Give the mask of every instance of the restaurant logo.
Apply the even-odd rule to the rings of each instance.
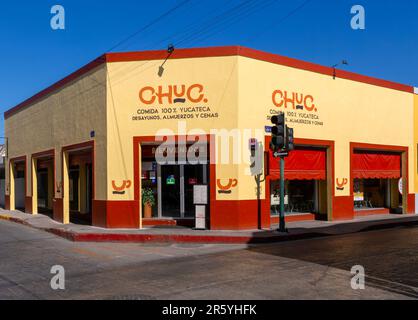
[[[120,186],[117,186],[115,181],[113,180],[112,182],[113,194],[122,195],[123,195],[126,193],[126,189],[128,189],[131,187],[132,183],[130,180],[124,180]]]
[[[340,179],[337,178],[336,182],[337,186],[337,190],[342,191],[346,188],[345,187],[348,183],[348,179],[344,178],[340,183]]]
[[[321,119],[316,100],[313,95],[309,94],[277,89],[273,91],[271,96],[273,107],[271,107],[267,116],[267,121],[270,121],[272,116],[277,115],[282,112],[285,113],[286,120],[290,126],[295,125],[324,126],[324,122]]]
[[[205,96],[204,90],[204,86],[200,84],[194,84],[189,86],[183,85],[177,85],[159,86],[155,88],[150,86],[147,86],[140,89],[139,94],[139,99],[143,104],[148,105],[152,105],[157,103],[161,105],[166,104],[164,103],[173,104],[190,102],[193,103],[206,103],[209,101]]]
[[[185,120],[198,119],[203,120],[216,118],[220,117],[217,111],[212,111],[212,109],[208,104],[209,101],[207,97],[206,88],[201,84],[183,85],[161,85],[156,87],[150,86],[146,86],[140,89],[138,96],[140,106],[137,107],[136,112],[131,118],[133,121],[176,120]]]
[[[229,179],[227,184],[225,185],[222,184],[222,179],[218,179],[217,181],[218,193],[221,194],[231,194],[233,188],[237,187],[238,183],[238,180],[236,179]]]
[[[272,98],[273,104],[277,107],[287,109],[298,110],[310,112],[317,112],[317,110],[313,96],[308,94],[299,93],[286,91],[287,90],[275,90],[272,94]]]

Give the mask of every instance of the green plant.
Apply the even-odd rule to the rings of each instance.
[[[155,205],[155,199],[153,191],[151,188],[146,188],[142,189],[142,201],[143,205],[147,205],[147,204],[152,207],[153,206]]]

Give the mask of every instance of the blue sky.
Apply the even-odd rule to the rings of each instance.
[[[166,48],[171,42],[182,47],[195,47],[225,45],[242,45],[326,65],[332,65],[344,59],[348,60],[347,70],[402,83],[418,86],[418,0],[312,0],[301,9],[287,16],[307,0],[250,0],[199,0],[190,0],[187,4],[145,31],[112,51],[128,51]],[[79,1],[75,0],[25,0],[21,1],[3,1],[0,8],[0,36],[2,43],[0,54],[1,67],[0,86],[0,112],[3,112],[48,86],[100,55],[178,3],[183,0],[136,1],[132,0],[105,1],[93,0]],[[50,8],[56,4],[64,6],[66,13],[66,30],[53,31],[50,26]],[[363,5],[366,11],[366,30],[354,30],[350,28],[351,7],[357,4]],[[0,123],[0,129],[3,133],[3,114]],[[233,12],[232,8],[240,4],[239,8]]]

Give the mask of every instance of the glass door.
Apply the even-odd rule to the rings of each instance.
[[[163,217],[180,217],[181,215],[180,204],[181,200],[180,187],[181,182],[180,179],[180,165],[161,165],[161,213]]]

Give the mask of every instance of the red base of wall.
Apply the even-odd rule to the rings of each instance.
[[[407,200],[407,209],[408,207],[407,213],[410,214],[415,214],[415,194],[409,194]]]
[[[53,201],[53,219],[58,222],[63,223],[63,199],[59,198],[55,198]]]
[[[308,221],[314,221],[315,219],[315,214],[301,214],[297,215],[289,215],[285,217],[285,222],[289,223],[293,222]],[[271,224],[278,224],[279,222],[279,217],[275,216],[273,217],[272,215],[271,220]]]
[[[344,196],[340,197],[333,197],[333,205],[332,220],[336,221],[341,220],[350,220],[354,219],[354,197],[352,196]]]
[[[355,217],[360,217],[373,215],[386,214],[390,214],[390,209],[384,208],[379,208],[375,209],[370,209],[357,211],[353,212],[355,213]]]
[[[268,228],[273,224],[278,224],[278,217],[270,217],[270,211],[265,200],[260,201],[262,215],[258,216],[258,204],[256,200],[243,200],[241,201],[211,201],[212,208],[210,219],[210,229],[215,230],[230,230],[257,229],[261,223],[261,228]],[[138,201],[109,201],[93,200],[93,226],[108,228],[139,228],[139,205]],[[375,214],[384,214],[389,213],[389,209],[370,210],[358,212],[354,212],[352,195],[345,197],[333,197],[333,220],[352,220],[356,216],[361,216]],[[193,227],[194,223],[194,219],[143,219],[143,226],[157,226],[161,225],[172,226],[182,226]],[[55,198],[53,204],[53,217],[55,221],[63,223],[63,200],[59,198]],[[311,221],[316,219],[314,213],[313,214],[289,216],[285,218],[287,222],[303,221]],[[408,197],[408,213],[415,213],[415,195],[411,193]],[[32,213],[32,197],[26,197],[25,202],[25,212]],[[10,195],[5,195],[5,209],[10,211]]]
[[[9,195],[5,195],[5,210],[10,210],[10,197]]]
[[[259,216],[258,211],[258,204],[257,200],[234,200],[230,201],[211,201],[210,230],[239,230],[246,229],[269,228],[270,226],[270,210],[267,206],[267,201],[261,199],[261,212]]]
[[[32,202],[32,197],[25,197],[25,213],[33,213]]]
[[[143,226],[148,226],[146,227],[155,226],[175,226],[194,227],[195,223],[195,219],[143,219],[142,222]]]
[[[93,226],[101,227],[106,228],[134,228],[138,229],[140,227],[139,222],[139,205],[138,201],[116,201],[94,200],[93,203],[93,207],[92,222]]]

